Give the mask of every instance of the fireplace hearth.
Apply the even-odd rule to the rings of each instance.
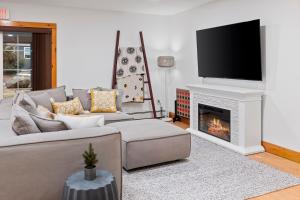
[[[230,110],[219,108],[202,104],[198,104],[198,120],[199,118],[198,130],[200,131],[219,138],[224,140],[230,142]]]

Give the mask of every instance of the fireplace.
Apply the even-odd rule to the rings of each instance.
[[[206,133],[224,140],[230,142],[230,110],[219,108],[202,104],[198,104],[198,127],[199,131]]]

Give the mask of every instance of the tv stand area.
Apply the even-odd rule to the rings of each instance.
[[[186,87],[190,89],[190,106],[191,110],[190,117],[190,128],[188,129],[191,133],[239,153],[247,155],[265,151],[261,144],[262,132],[262,121],[261,116],[263,91],[261,90],[242,88],[238,87],[204,84],[200,84],[198,85],[189,85]],[[215,107],[230,111],[230,141],[226,141],[222,139],[200,131],[199,126],[199,116],[198,105],[200,104]]]

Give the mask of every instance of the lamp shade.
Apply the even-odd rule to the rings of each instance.
[[[159,56],[157,60],[157,63],[159,67],[163,67],[168,68],[173,67],[175,64],[175,58],[172,56]]]

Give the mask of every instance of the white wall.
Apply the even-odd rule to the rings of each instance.
[[[112,70],[116,35],[117,30],[121,31],[120,46],[140,46],[139,31],[143,31],[146,49],[153,85],[153,90],[157,98],[161,99],[161,74],[156,64],[156,57],[162,54],[168,54],[168,39],[167,18],[162,16],[135,14],[131,14],[123,12],[95,11],[80,9],[71,9],[67,8],[19,4],[1,3],[1,7],[9,8],[12,21],[50,22],[57,23],[57,71],[58,85],[66,85],[69,94],[72,88],[89,88],[97,86],[111,87]]]
[[[201,83],[202,79],[197,76],[197,68],[196,30],[255,19],[261,19],[261,24],[265,30],[265,35],[263,35],[263,45],[266,49],[263,53],[264,61],[264,73],[265,79],[264,84],[255,82],[237,81],[217,79],[204,79],[205,82],[224,84],[256,88],[261,88],[265,87],[266,93],[263,104],[263,140],[285,147],[295,150],[300,151],[300,131],[299,127],[300,121],[300,61],[299,57],[300,53],[300,0],[223,0],[211,3],[177,15],[172,18],[172,26],[170,38],[170,47],[177,60],[176,68],[172,72],[172,81],[170,91],[171,100],[175,98],[175,88],[184,86],[191,83],[195,84]]]

